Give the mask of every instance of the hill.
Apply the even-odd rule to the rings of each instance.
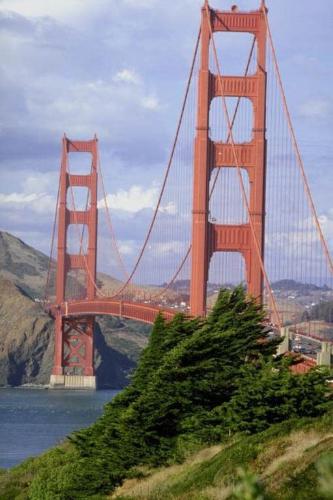
[[[277,290],[297,291],[303,293],[315,291],[322,291],[326,292],[332,290],[326,285],[322,286],[318,286],[314,284],[308,283],[303,283],[290,279],[283,279],[272,283],[272,289]]]
[[[52,367],[53,347],[53,320],[44,313],[37,300],[43,297],[48,268],[48,257],[7,232],[0,232],[0,385],[43,384],[48,383]],[[103,317],[98,319],[95,337],[95,363],[98,381],[101,387],[121,388],[128,384],[128,375],[135,365],[142,349],[147,343],[150,327],[131,321],[126,321],[115,318]],[[98,277],[109,287],[116,281],[106,275]]]
[[[21,240],[6,232],[0,231],[0,276],[19,286],[31,299],[43,297],[45,285],[47,279],[48,265],[49,260],[47,256],[26,244]]]
[[[28,383],[43,384],[48,383],[52,363],[53,349],[53,322],[25,292],[12,282],[0,277],[0,385],[19,385]]]

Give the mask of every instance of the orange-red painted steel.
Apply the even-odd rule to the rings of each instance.
[[[201,65],[199,74],[197,124],[197,132],[195,142],[193,200],[192,237],[192,262],[190,308],[191,314],[195,316],[204,316],[206,312],[206,300],[209,265],[213,253],[224,251],[241,253],[245,260],[248,292],[261,301],[263,290],[263,278],[260,261],[264,256],[265,184],[266,156],[266,26],[263,8],[257,11],[245,13],[234,10],[230,12],[221,12],[208,8],[206,4],[202,11],[201,36]],[[209,182],[213,168],[235,168],[234,148],[241,167],[248,172],[250,187],[250,214],[260,251],[259,256],[249,223],[237,226],[216,225],[209,222]],[[209,58],[211,39],[210,25],[213,32],[224,31],[253,33],[256,37],[257,51],[257,72],[252,76],[239,77],[227,76],[222,77],[222,89],[217,75],[212,74],[209,68]],[[235,149],[231,143],[213,142],[209,136],[209,111],[212,100],[222,95],[250,99],[253,105],[254,120],[251,143],[237,144]]]
[[[59,315],[66,319],[85,317],[91,315],[107,315],[116,316],[139,321],[149,324],[153,324],[158,314],[162,312],[166,320],[170,320],[176,315],[176,310],[173,309],[161,308],[144,304],[118,300],[103,298],[102,299],[96,298],[93,300],[86,300],[66,302],[58,306],[53,306],[50,311],[55,316]]]
[[[56,287],[56,303],[59,307],[55,309],[55,349],[53,375],[72,374],[80,374],[90,376],[94,375],[93,356],[93,344],[94,316],[92,312],[86,311],[86,318],[68,317],[62,305],[67,303],[66,290],[66,283],[70,270],[82,270],[86,275],[85,287],[87,300],[92,302],[95,298],[97,240],[97,226],[98,222],[97,201],[97,177],[98,155],[98,144],[97,137],[89,141],[72,141],[64,136],[62,144],[62,157],[60,179],[60,185],[58,213],[58,245]],[[67,251],[67,237],[68,227],[72,224],[76,225],[85,224],[88,234],[88,247],[86,251],[80,247],[80,254],[70,255]],[[68,153],[83,153],[90,154],[92,159],[91,166],[91,171],[89,175],[73,175],[69,172]],[[74,206],[70,209],[67,203],[68,197],[73,196],[72,188],[77,186],[89,188],[89,208],[84,211],[77,211]]]

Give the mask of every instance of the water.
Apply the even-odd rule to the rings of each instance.
[[[119,391],[77,391],[30,389],[7,389],[0,389],[0,468],[9,468],[15,466],[28,457],[37,455],[49,448],[61,442],[70,432],[87,426],[95,421],[102,413],[104,404],[111,400]]]

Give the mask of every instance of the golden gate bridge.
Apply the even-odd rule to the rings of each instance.
[[[317,363],[331,365],[330,322],[309,317],[309,306],[304,299],[294,302],[278,293],[272,284],[282,280],[293,280],[318,291],[318,300],[333,298],[333,263],[316,212],[288,107],[268,19],[268,10],[263,0],[257,11],[241,12],[235,5],[228,11],[214,10],[206,0],[202,9],[201,22],[175,136],[156,207],[132,269],[126,267],[116,236],[101,168],[97,136],[86,141],[63,138],[59,189],[52,235],[50,262],[44,304],[55,319],[55,350],[51,386],[95,387],[94,364],[94,325],[96,315],[110,315],[151,323],[161,311],[167,320],[180,311],[193,316],[204,316],[212,306],[219,287],[244,282],[249,294],[265,304],[270,327],[284,336],[281,352],[290,350],[292,337],[297,336],[320,343]],[[223,57],[216,37],[228,33],[248,34],[251,38],[248,56],[241,73],[236,76],[225,74]],[[72,172],[71,159],[79,154],[90,158],[88,172]],[[109,259],[109,276],[101,272],[107,255]],[[106,231],[110,238],[106,246]],[[306,363],[315,364],[311,357]]]

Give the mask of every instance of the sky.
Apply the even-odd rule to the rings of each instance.
[[[61,139],[64,133],[71,138],[89,139],[96,133],[100,141],[101,161],[111,208],[118,225],[117,234],[125,254],[135,255],[155,205],[176,126],[200,19],[201,0],[43,0],[0,0],[1,89],[0,94],[0,229],[9,231],[45,253],[49,252],[51,227],[54,213],[60,162]],[[269,17],[291,113],[303,156],[307,173],[324,232],[333,250],[333,206],[332,189],[333,145],[332,141],[333,109],[332,87],[333,71],[333,0],[268,0]],[[239,7],[246,10],[258,7],[259,0],[238,0]],[[235,1],[213,0],[210,6],[228,10]],[[139,215],[144,212],[141,226]]]

